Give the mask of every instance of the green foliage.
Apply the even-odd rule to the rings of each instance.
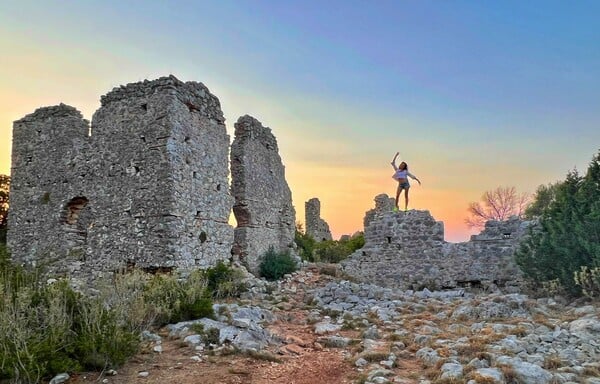
[[[278,280],[286,274],[294,272],[297,268],[296,263],[288,252],[284,253],[278,253],[271,247],[265,254],[259,267],[260,271],[260,275],[269,280]]]
[[[344,238],[340,240],[336,240],[324,241],[317,244],[314,251],[315,257],[315,261],[327,262],[332,263],[337,263],[345,259],[355,251],[363,247],[365,242],[364,238],[364,234],[360,233],[349,238]]]
[[[540,217],[543,213],[550,205],[555,199],[556,193],[560,186],[561,182],[558,182],[545,185],[540,185],[537,189],[531,203],[527,207],[525,210],[524,215],[525,218],[530,219]]]
[[[582,267],[596,268],[600,266],[600,151],[592,161],[585,176],[581,176],[575,171],[570,172],[564,181],[558,184],[554,193],[554,197],[543,211],[539,219],[539,228],[522,245],[516,256],[517,262],[528,278],[539,284],[556,279],[559,283],[570,295],[582,295],[582,285],[575,280],[576,272],[580,272]]]
[[[36,271],[29,271],[12,264],[5,246],[0,245],[0,381],[6,379],[12,382],[34,383],[47,379],[60,372],[70,372],[85,369],[102,369],[119,366],[139,350],[139,333],[153,325],[214,316],[212,298],[234,292],[222,287],[224,283],[240,287],[240,272],[223,265],[219,265],[206,271],[193,271],[185,278],[172,274],[151,275],[138,271],[117,275],[100,283],[95,295],[90,297],[74,291],[67,280],[60,280],[50,284],[42,280]]]
[[[600,267],[590,268],[586,266],[582,266],[580,270],[575,272],[574,277],[576,284],[581,287],[582,293],[586,296],[590,298],[596,298],[600,297]]]
[[[206,270],[206,275],[208,282],[208,289],[212,292],[212,296],[217,299],[237,297],[246,290],[246,286],[242,281],[244,277],[240,271],[235,269],[219,260],[216,266]]]
[[[316,261],[314,258],[314,250],[317,242],[313,237],[308,234],[303,233],[297,229],[295,232],[295,242],[297,246],[300,257],[304,260],[312,262]]]

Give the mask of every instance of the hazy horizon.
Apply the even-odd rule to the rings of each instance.
[[[428,209],[436,219],[444,221],[447,241],[463,241],[473,232],[464,223],[469,202],[478,200],[484,191],[501,186],[515,186],[519,192],[533,192],[538,185],[561,180],[570,169],[584,170],[600,146],[600,26],[595,20],[600,3],[583,1],[572,4],[550,1],[478,3],[459,1],[316,2],[286,3],[264,1],[178,2],[65,2],[60,5],[27,1],[7,1],[0,5],[0,130],[0,173],[9,175],[12,122],[42,106],[64,103],[78,108],[88,120],[99,106],[100,96],[123,84],[172,74],[184,81],[201,81],[220,99],[229,135],[233,140],[233,124],[240,115],[250,114],[272,129],[278,141],[298,219],[304,222],[304,202],[313,197],[321,199],[321,215],[329,224],[335,237],[361,230],[364,213],[374,206],[373,198],[380,193],[395,194],[390,161],[396,150],[424,184],[412,183],[410,209]]]

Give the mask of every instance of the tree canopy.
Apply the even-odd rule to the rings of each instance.
[[[552,186],[551,198],[540,204],[543,209],[539,210],[539,226],[524,243],[516,255],[516,260],[528,278],[537,283],[556,281],[569,293],[576,295],[581,294],[581,284],[577,283],[575,276],[585,267],[600,268],[600,151],[594,157],[583,177],[576,171],[569,172],[565,180]],[[547,190],[537,197],[547,199]]]

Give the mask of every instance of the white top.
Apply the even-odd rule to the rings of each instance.
[[[408,179],[406,178],[409,177],[415,180],[417,179],[416,176],[415,176],[406,170],[403,170],[397,169],[392,178],[396,180],[404,179]]]

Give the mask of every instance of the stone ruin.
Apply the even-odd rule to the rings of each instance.
[[[332,237],[329,226],[320,216],[320,202],[318,198],[312,198],[305,203],[305,218],[306,234],[312,236],[315,240],[319,241],[323,241],[332,240]]]
[[[485,228],[480,234],[472,236],[469,242],[451,243],[444,241],[444,228],[443,223],[434,219],[428,211],[415,210],[392,212],[389,208],[384,195],[379,195],[376,200],[379,208],[368,212],[365,218],[365,246],[354,253],[342,263],[342,270],[354,278],[384,286],[406,289],[450,289],[464,287],[474,287],[486,289],[501,287],[508,290],[517,290],[522,282],[521,273],[514,260],[514,253],[523,236],[527,235],[530,223],[514,217],[505,222],[491,221],[487,222]]]
[[[229,156],[230,143],[219,101],[201,82],[181,82],[172,76],[140,82],[116,88],[101,98],[101,108],[93,115],[91,126],[74,107],[62,105],[41,108],[14,123],[13,132],[11,203],[8,220],[8,244],[14,260],[20,264],[45,265],[51,274],[96,278],[106,272],[134,266],[148,271],[210,267],[220,260],[230,260],[234,241],[234,230],[228,223],[234,200],[229,191]],[[260,255],[256,253],[271,245],[278,249],[289,247],[293,234],[295,216],[274,137],[254,125],[254,120],[246,116],[240,119],[239,137],[232,153],[235,165],[232,190],[236,198],[236,214],[242,223],[235,249],[253,267]],[[264,150],[253,153],[261,145]],[[269,197],[260,202],[258,196]],[[249,131],[244,127],[251,121]]]
[[[279,155],[277,142],[270,129],[264,126],[257,120],[247,115],[239,118],[235,126],[235,139],[231,147],[231,165],[232,181],[231,192],[235,199],[233,210],[237,223],[234,235],[233,255],[242,261],[253,271],[257,271],[260,261],[259,256],[264,254],[272,246],[276,252],[294,252],[295,248],[294,238],[295,230],[295,211],[292,205],[291,191],[285,179],[285,171]]]

